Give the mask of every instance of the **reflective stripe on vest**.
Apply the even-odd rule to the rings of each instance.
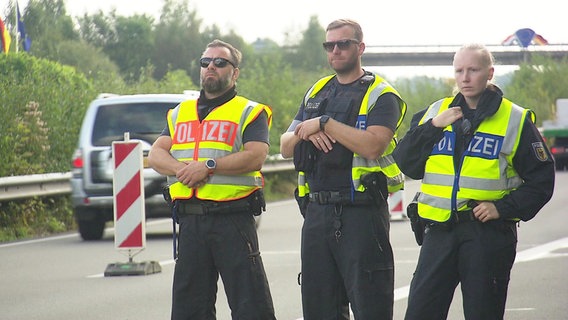
[[[226,103],[212,110],[203,121],[199,121],[197,106],[197,100],[189,100],[182,103],[168,113],[168,118],[172,145],[170,152],[174,158],[180,161],[203,161],[210,158],[218,158],[241,151],[243,147],[242,136],[245,128],[259,116],[263,111],[267,112],[269,129],[272,122],[272,111],[268,106],[260,104],[242,97],[237,96]],[[176,176],[168,176],[167,178],[172,199],[187,199],[193,197],[204,200],[224,201],[240,199],[263,187],[264,181],[260,170],[238,175],[227,175],[215,174],[211,176],[206,184],[198,188],[190,188],[177,181]]]
[[[522,108],[503,98],[498,111],[493,115],[483,120],[475,132],[461,161],[457,173],[454,166],[455,136],[451,125],[444,129],[444,137],[434,146],[431,154],[426,163],[425,173],[421,186],[422,194],[419,198],[418,208],[420,216],[427,219],[440,222],[447,221],[450,217],[452,210],[459,211],[466,209],[466,205],[469,200],[475,200],[488,201],[500,199],[522,184],[522,180],[512,166],[512,160],[515,154],[519,143],[522,127],[529,110]],[[450,97],[437,101],[431,105],[420,122],[422,124],[448,108],[454,98]]]
[[[396,146],[396,131],[387,148],[379,159],[371,160],[366,159],[355,153],[354,154],[352,164],[352,181],[354,189],[363,193],[365,189],[361,184],[360,179],[363,174],[371,172],[383,172],[387,178],[388,192],[395,192],[401,190],[404,186],[404,176],[391,155]],[[397,91],[392,86],[379,76],[374,73],[374,80],[363,97],[359,112],[358,118],[360,129],[366,130],[366,120],[367,114],[371,111],[379,97],[385,93],[393,93],[401,99],[401,114],[397,124],[397,128],[402,123],[407,107]],[[331,75],[318,80],[308,91],[304,98],[304,106],[308,99],[315,96],[325,85],[329,81],[336,75]],[[299,185],[299,195],[303,196],[301,191],[307,187]],[[305,183],[305,177],[297,177],[299,181],[302,178]]]

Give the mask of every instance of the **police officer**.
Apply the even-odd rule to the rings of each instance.
[[[326,40],[323,44],[330,65],[337,73],[319,80],[308,90],[290,127],[281,137],[281,152],[284,157],[293,157],[299,174],[298,198],[304,217],[301,246],[301,288],[304,319],[349,319],[349,305],[356,319],[391,319],[393,311],[394,268],[392,248],[389,239],[389,214],[387,202],[388,191],[401,190],[404,177],[390,156],[395,146],[394,136],[407,108],[395,89],[379,76],[361,68],[361,59],[365,46],[360,25],[352,20],[341,19],[329,23],[326,32]],[[370,172],[374,178],[365,187],[363,182]],[[374,185],[372,193],[366,188]]]
[[[260,169],[268,153],[268,133],[272,118],[270,108],[237,95],[235,84],[238,77],[241,53],[231,45],[218,39],[208,44],[200,60],[202,88],[198,99],[185,101],[168,112],[166,129],[153,145],[149,155],[149,163],[157,171],[168,176],[169,185],[169,195],[173,201],[175,218],[179,223],[179,253],[177,257],[173,282],[172,319],[216,319],[215,310],[218,277],[221,275],[233,319],[275,319],[273,304],[260,252],[253,214],[260,214],[264,206],[261,190],[263,181]]]
[[[395,149],[394,156],[402,171],[413,179],[422,179],[418,204],[418,213],[426,227],[418,262],[411,284],[405,319],[446,319],[456,286],[461,283],[465,318],[473,320],[503,319],[510,276],[516,253],[517,234],[516,225],[519,220],[528,221],[550,200],[553,192],[555,175],[553,160],[534,123],[534,114],[503,97],[501,90],[489,82],[494,76],[493,55],[481,44],[469,44],[456,51],[453,62],[456,84],[460,92],[453,97],[444,98],[433,103],[426,109],[413,116],[411,128]]]

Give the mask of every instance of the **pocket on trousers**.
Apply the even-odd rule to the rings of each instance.
[[[378,289],[378,292],[382,294],[392,294],[394,287],[394,267],[386,263],[379,263],[366,266],[363,271],[366,279],[362,279],[362,283],[367,283],[369,286],[369,288],[374,288]]]

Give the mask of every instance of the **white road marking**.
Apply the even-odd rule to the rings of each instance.
[[[568,248],[568,237],[559,239],[536,247],[519,252],[516,256],[515,263],[520,262],[526,262],[548,257],[556,256],[558,255],[551,252],[563,248]]]
[[[551,252],[561,248],[568,248],[568,237],[567,237],[528,249],[518,252],[516,256],[515,263],[531,261],[551,257],[555,257],[559,255]],[[404,299],[408,297],[409,290],[409,286],[405,286],[395,290],[395,301]]]
[[[559,249],[568,248],[568,237],[560,239],[518,252],[516,256],[515,263],[534,261],[539,259],[568,256],[566,254],[558,254],[553,252]],[[0,249],[4,248],[24,245],[45,242],[74,237],[78,237],[78,233],[70,234],[45,238],[14,242],[12,243],[0,244]],[[394,300],[397,301],[408,298],[409,286],[394,289]],[[262,253],[264,254],[274,255],[281,254],[287,255],[292,254],[299,254],[299,251],[270,251]],[[535,309],[533,308],[516,308],[512,309],[506,309],[509,311],[530,311]],[[162,267],[176,262],[172,259],[159,262]],[[100,273],[98,274],[88,275],[87,278],[103,278],[105,273]],[[161,219],[146,223],[149,224],[155,224],[164,223],[164,220]],[[107,231],[114,231],[114,228],[107,228]],[[403,263],[409,263],[409,261],[403,261]],[[303,320],[303,318],[299,318],[296,320]],[[397,261],[397,263],[401,263],[401,261]]]
[[[568,247],[568,237],[567,237],[528,249],[518,252],[516,256],[515,263],[531,261],[550,257],[565,256],[565,255],[554,254],[553,251],[559,249]],[[394,301],[398,301],[407,298],[409,293],[409,286],[403,286],[405,287],[398,288],[394,290]],[[512,308],[505,310],[515,312],[522,311],[533,311],[535,308]],[[303,320],[303,318],[299,318],[296,320]]]

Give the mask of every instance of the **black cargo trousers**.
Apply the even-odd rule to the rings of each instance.
[[[349,304],[356,320],[390,320],[393,316],[394,282],[394,266],[392,249],[389,238],[389,214],[387,204],[380,209],[373,203],[362,205],[324,204],[309,202],[302,230],[301,257],[302,261],[301,274],[301,285],[304,320],[339,319],[349,319]]]
[[[461,283],[465,320],[503,320],[510,274],[516,255],[517,233],[516,225],[513,221],[493,220],[484,223],[477,221],[469,221],[457,224],[440,224],[434,223],[427,225],[416,269],[411,283],[405,320],[430,320],[446,319],[457,285]]]
[[[233,320],[268,320],[275,319],[273,303],[266,275],[260,253],[255,223],[252,213],[247,211],[225,213],[213,213],[201,215],[184,215],[179,217],[179,251],[174,273],[173,286],[172,320],[216,320],[216,311],[215,307],[219,274],[222,280]]]

